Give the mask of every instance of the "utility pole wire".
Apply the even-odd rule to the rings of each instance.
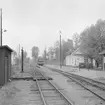
[[[1,47],[2,45],[2,8],[0,9],[1,13]]]
[[[62,64],[61,59],[61,30],[60,32],[60,69],[62,66],[61,62]]]
[[[46,47],[45,45],[45,50],[44,54],[45,58],[45,64],[46,62]]]

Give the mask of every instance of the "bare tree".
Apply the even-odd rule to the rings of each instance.
[[[72,39],[73,39],[75,50],[80,44],[80,37],[78,33],[74,33]]]

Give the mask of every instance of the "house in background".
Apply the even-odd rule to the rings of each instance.
[[[83,53],[82,52],[80,48],[77,48],[74,52],[70,53],[69,52],[65,59],[65,65],[72,66],[79,66],[79,63],[83,63],[88,62],[90,63],[90,59]]]

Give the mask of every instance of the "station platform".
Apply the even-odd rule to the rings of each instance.
[[[29,81],[25,80],[26,81],[22,80],[18,80],[20,81],[13,81],[9,82],[3,86],[0,90],[0,105],[30,105],[28,104],[32,105],[36,105],[36,103],[38,104],[41,102],[37,101],[36,100],[35,98],[38,98],[38,95],[34,94],[35,93],[31,91],[34,89],[34,83],[33,81]],[[28,77],[32,77],[32,75],[28,72],[20,73],[22,72],[18,72],[11,78],[21,78]]]
[[[33,78],[33,73],[32,71],[28,71],[22,72],[18,71],[14,73],[16,74],[12,76],[11,81],[12,82],[9,82],[0,88],[0,105],[42,105],[42,102],[40,100],[40,95],[37,91],[36,83]],[[51,79],[49,78],[47,77],[47,79]],[[38,80],[40,79],[38,78],[37,78]]]
[[[75,68],[67,66],[66,68],[66,66],[62,66],[62,68],[59,67],[61,66],[53,65],[46,65],[46,67],[54,68],[60,70],[67,72],[69,72],[82,76],[93,79],[98,80],[102,82],[105,82],[105,71],[101,71],[93,70],[89,69],[91,70],[85,69],[80,69],[79,71],[79,68]]]

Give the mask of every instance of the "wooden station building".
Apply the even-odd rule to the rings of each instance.
[[[11,52],[13,51],[9,46],[5,45],[4,46],[0,46],[0,86],[2,86],[8,82],[11,77]]]

